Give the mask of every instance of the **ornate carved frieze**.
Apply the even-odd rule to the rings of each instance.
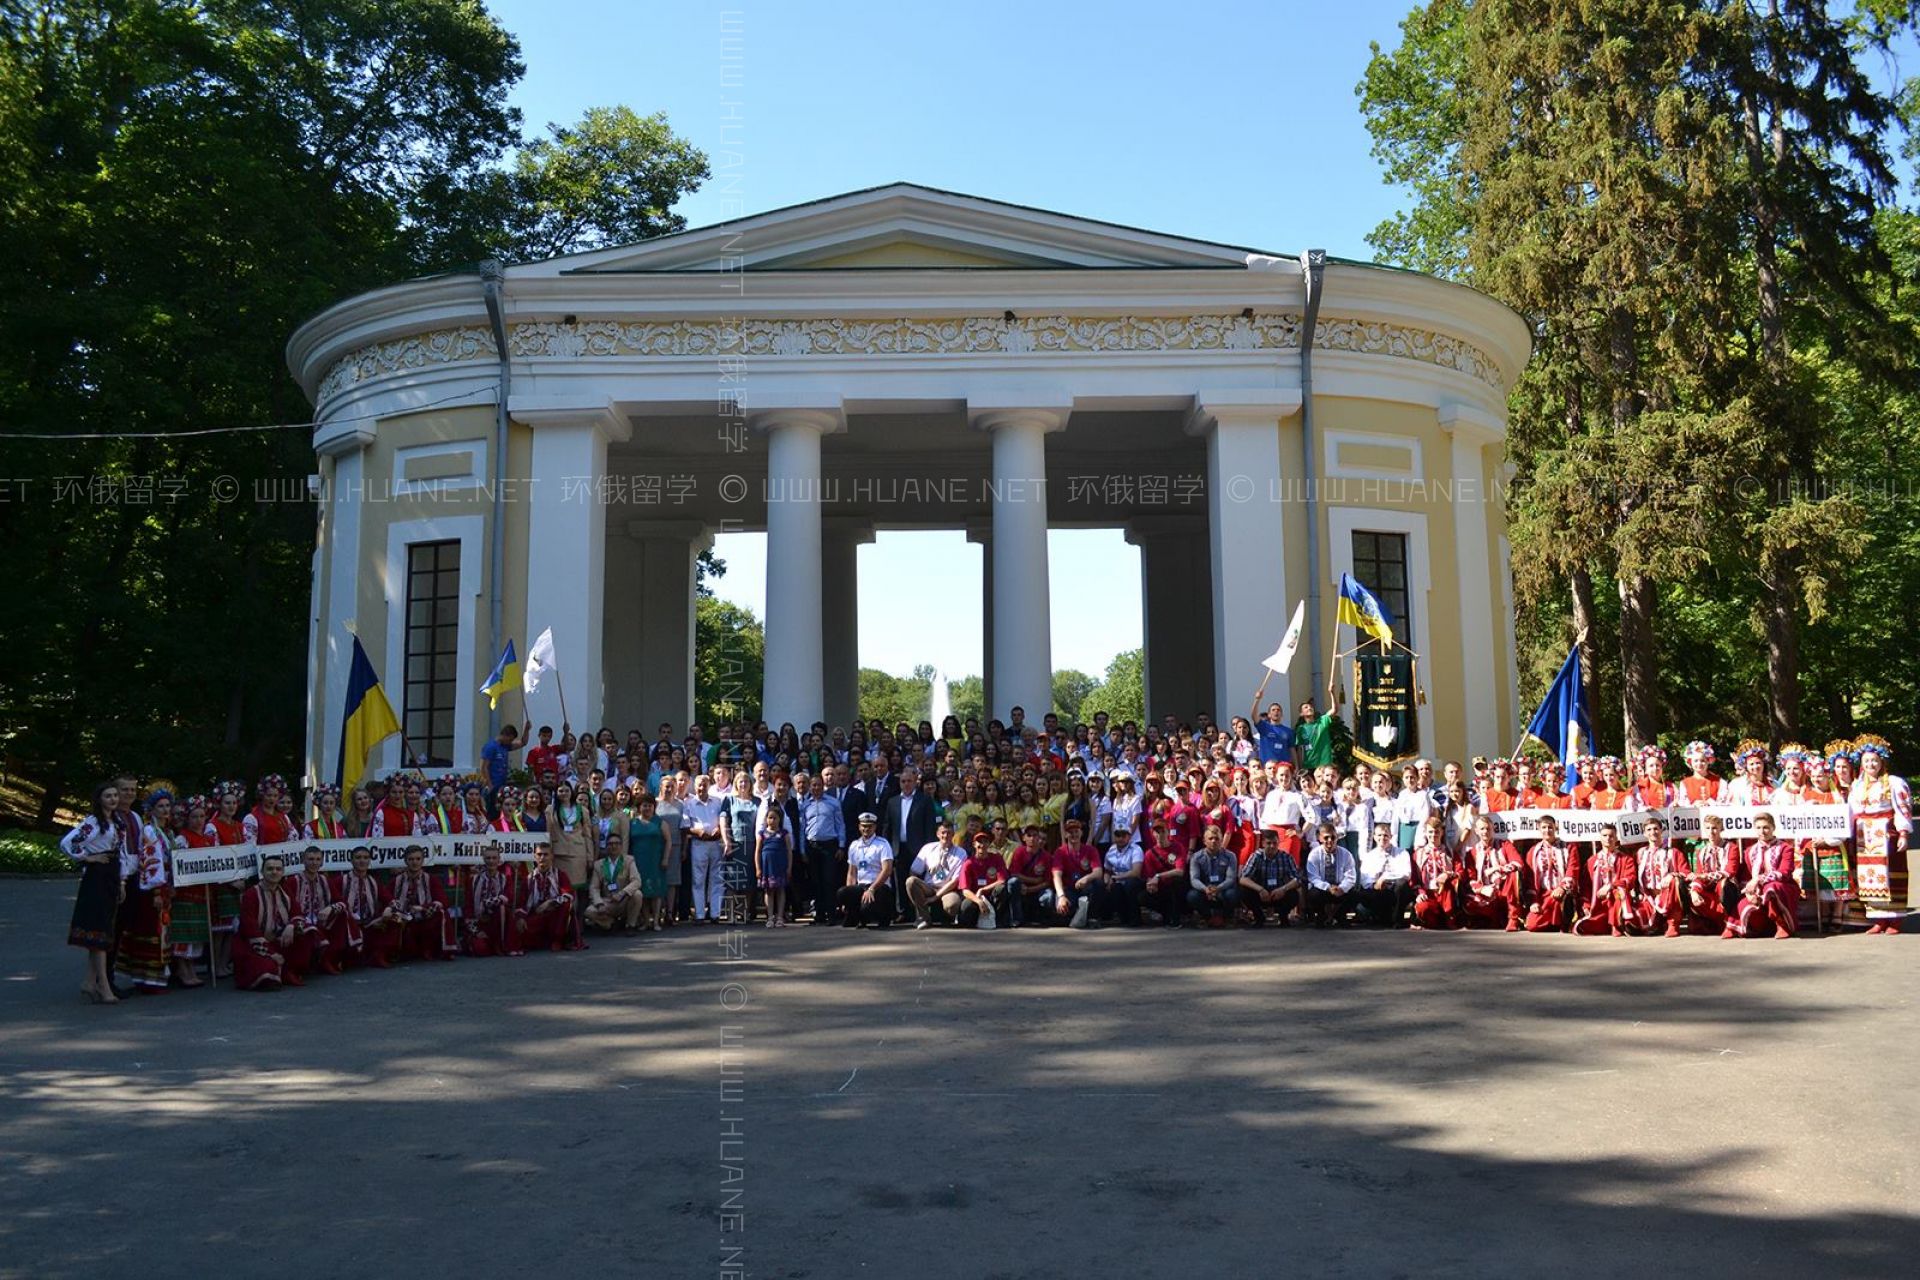
[[[510,325],[507,338],[514,359],[572,360],[615,357],[1006,354],[1298,350],[1302,320],[1292,312],[1242,316],[1237,314],[1091,317],[1040,315],[1007,320],[997,316],[882,319],[773,319],[654,321],[529,322]],[[1326,317],[1316,327],[1315,349],[1386,355],[1458,370],[1498,388],[1499,372],[1485,352],[1460,339],[1409,325]],[[318,389],[319,402],[369,379],[441,365],[496,359],[493,338],[486,329],[462,326],[374,344],[349,354],[334,365]]]

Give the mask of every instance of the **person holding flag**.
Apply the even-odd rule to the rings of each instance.
[[[1293,762],[1294,731],[1284,720],[1284,706],[1276,700],[1267,706],[1265,716],[1261,715],[1260,704],[1269,680],[1275,674],[1285,675],[1297,650],[1304,624],[1305,601],[1297,604],[1288,628],[1276,652],[1262,663],[1266,673],[1254,695],[1248,717],[1255,736],[1258,757],[1262,764],[1272,761]]]

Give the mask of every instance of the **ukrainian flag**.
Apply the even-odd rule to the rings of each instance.
[[[490,709],[497,709],[499,696],[508,691],[521,687],[521,671],[513,643],[510,637],[502,654],[481,688],[481,692],[489,697]]]
[[[1569,793],[1580,781],[1577,759],[1591,748],[1593,741],[1577,643],[1572,649],[1524,733],[1524,737],[1533,739],[1560,759],[1566,770],[1564,788]]]
[[[1337,622],[1349,623],[1384,643],[1391,644],[1393,640],[1392,622],[1378,599],[1348,573],[1343,573],[1340,580]]]
[[[343,794],[349,794],[364,775],[367,756],[373,747],[401,731],[399,723],[359,638],[355,636],[343,718],[339,758],[336,773]]]

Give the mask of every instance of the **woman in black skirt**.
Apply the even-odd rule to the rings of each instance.
[[[123,840],[115,815],[118,802],[118,788],[110,781],[94,789],[92,814],[61,839],[61,849],[82,868],[69,934],[69,944],[87,951],[87,977],[81,992],[95,1004],[117,1003],[108,969],[108,956],[114,942],[117,918],[125,887],[122,864]]]

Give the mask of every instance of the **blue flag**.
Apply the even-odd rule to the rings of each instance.
[[[1525,731],[1524,737],[1533,739],[1559,758],[1565,768],[1564,791],[1570,793],[1581,780],[1576,760],[1590,751],[1593,741],[1577,644],[1572,649]]]

